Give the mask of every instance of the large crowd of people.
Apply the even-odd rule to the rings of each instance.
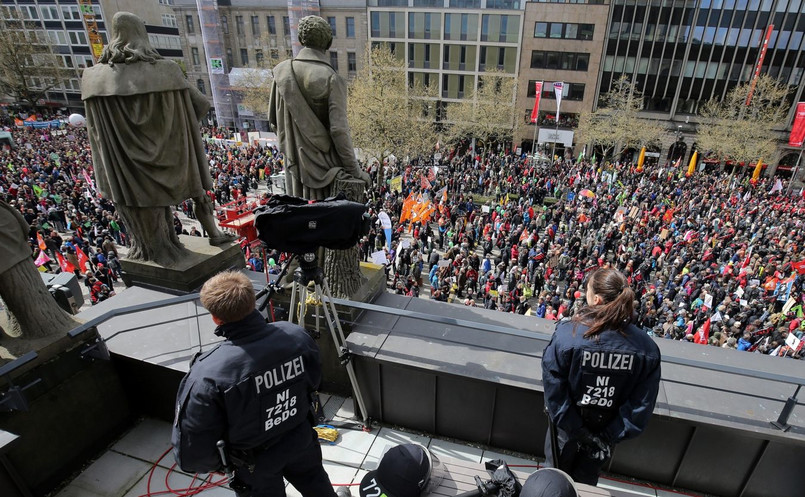
[[[371,213],[388,212],[394,225],[391,244],[378,224],[359,244],[364,260],[384,250],[391,292],[559,320],[572,314],[583,303],[586,278],[595,268],[613,267],[625,274],[638,299],[634,321],[654,336],[793,358],[804,355],[796,346],[805,326],[803,307],[805,258],[802,229],[805,200],[798,189],[789,195],[773,177],[750,182],[748,174],[698,171],[689,176],[669,163],[638,169],[635,164],[566,159],[542,165],[512,153],[481,154],[468,150],[439,158],[368,166],[377,187],[368,192]],[[1,151],[0,198],[19,209],[31,226],[30,242],[36,262],[56,272],[63,258],[84,278],[94,302],[111,296],[120,271],[117,248],[127,244],[126,228],[111,203],[94,190],[90,152],[84,128],[41,129],[15,126],[10,118],[1,123],[12,132],[16,144]],[[210,194],[220,206],[261,189],[272,194],[270,177],[282,171],[282,154],[274,147],[251,145],[240,146],[212,138],[206,141],[214,189]],[[432,202],[428,222],[398,220],[414,200]],[[261,256],[250,250],[249,263],[255,270],[264,265]],[[176,207],[192,219],[192,201]],[[279,259],[268,253],[265,268],[274,268]],[[205,136],[215,138],[217,130],[203,128]],[[176,231],[185,231],[180,221]]]

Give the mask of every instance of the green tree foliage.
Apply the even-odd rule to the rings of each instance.
[[[789,87],[766,74],[759,77],[749,105],[745,103],[751,86],[748,82],[737,86],[728,93],[723,101],[710,100],[704,107],[702,113],[703,119],[698,129],[697,141],[700,149],[710,156],[717,158],[722,162],[729,160],[739,163],[749,164],[762,158],[766,162],[772,162],[775,158],[779,131],[785,126],[787,114],[790,108]]]
[[[25,102],[32,108],[38,107],[40,100],[45,99],[47,92],[58,88],[69,78],[77,76],[75,70],[64,67],[63,60],[55,54],[49,39],[39,37],[34,30],[23,31],[23,21],[17,9],[5,7],[0,10],[0,93],[11,96],[20,102]]]
[[[469,98],[456,102],[449,103],[447,107],[447,121],[446,142],[455,144],[466,138],[476,138],[489,145],[485,149],[485,154],[491,149],[493,144],[510,142],[521,124],[515,114],[514,99],[517,88],[517,78],[498,69],[489,69],[480,76],[478,84]]]
[[[665,128],[658,122],[640,117],[640,112],[643,107],[643,99],[641,93],[635,90],[628,77],[624,75],[614,82],[610,91],[600,97],[600,107],[592,112],[584,112],[580,117],[578,130],[581,140],[603,148],[605,157],[615,150],[617,156],[627,149],[632,148],[636,149],[658,143],[665,132]]]
[[[401,157],[416,157],[429,154],[437,142],[433,118],[436,101],[436,87],[417,84],[409,86],[406,76],[406,63],[397,56],[385,44],[367,50],[364,65],[349,86],[347,113],[354,145],[370,157],[374,157],[382,163],[391,154]],[[378,181],[383,181],[383,174],[378,174]]]

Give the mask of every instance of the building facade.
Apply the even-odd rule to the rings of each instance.
[[[451,103],[471,96],[480,76],[489,68],[499,69],[513,78],[517,77],[526,2],[511,0],[370,0],[368,4],[369,40],[371,44],[387,44],[395,54],[403,54],[407,63],[408,80],[411,84],[436,85],[438,89],[437,120],[445,115],[445,108]]]
[[[221,126],[267,131],[268,127],[265,117],[265,110],[246,108],[242,102],[243,96],[238,82],[244,77],[243,69],[267,70],[279,61],[292,56],[292,16],[286,0],[220,0],[206,3],[216,5],[219,22],[216,36],[220,39],[224,72],[229,76],[221,85],[215,98],[209,70],[209,62],[196,0],[175,0],[173,7],[182,36],[188,77],[210,100],[211,104],[225,107],[217,115],[224,116]],[[334,33],[334,39],[329,55],[334,69],[344,78],[351,78],[359,69],[367,38],[366,1],[344,0],[320,0],[317,6],[319,15],[329,21]],[[208,38],[207,44],[214,42]],[[211,113],[210,124],[214,120]]]
[[[35,32],[42,39],[48,40],[63,67],[72,71],[62,84],[47,92],[47,98],[42,102],[45,106],[70,111],[83,112],[80,84],[82,70],[93,65],[95,61],[82,9],[82,3],[92,10],[97,28],[104,46],[109,42],[107,23],[117,11],[129,11],[143,18],[153,46],[162,55],[184,65],[184,60],[179,40],[179,33],[170,4],[173,0],[94,0],[87,2],[76,0],[1,0],[0,4],[3,8],[16,10],[16,14],[5,12],[22,20],[23,29]]]
[[[84,109],[80,97],[80,79],[82,70],[93,65],[94,61],[89,39],[78,0],[60,0],[48,1],[28,0],[1,0],[0,5],[4,19],[19,19],[23,21],[19,27],[36,35],[38,39],[49,42],[61,66],[67,69],[67,76],[61,84],[48,91],[46,99],[39,104],[56,109]],[[106,44],[108,38],[106,28],[104,11],[100,5],[94,2],[92,8],[101,37]],[[34,87],[48,87],[36,78],[32,78],[28,83]]]
[[[610,89],[613,82],[623,75],[627,75],[644,96],[646,117],[668,122],[669,134],[664,146],[670,146],[678,130],[687,147],[693,146],[699,113],[703,104],[712,98],[722,99],[729,90],[752,79],[768,26],[773,25],[761,71],[789,85],[793,103],[803,100],[805,87],[805,4],[802,0],[612,0],[596,98]],[[797,159],[784,143],[788,135],[781,129],[781,163],[787,164]],[[792,105],[786,129],[790,129],[796,107]]]
[[[526,5],[520,62],[517,107],[524,121],[530,124],[530,131],[519,137],[524,149],[533,150],[532,142],[539,127],[538,143],[564,152],[564,141],[575,142],[575,130],[580,114],[593,109],[596,97],[600,63],[607,34],[607,22],[609,10],[609,0],[594,0],[586,2],[576,0],[572,2],[530,2]],[[536,81],[543,81],[537,124],[531,124],[531,116],[536,98]],[[564,89],[557,123],[557,102],[553,86],[553,82],[564,82]]]

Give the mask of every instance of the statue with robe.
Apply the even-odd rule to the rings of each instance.
[[[179,65],[162,57],[150,45],[144,22],[139,17],[127,12],[118,12],[111,21],[111,41],[104,49],[98,64],[84,70],[82,81],[82,99],[85,103],[87,123],[97,187],[102,195],[112,200],[126,225],[132,244],[127,259],[153,262],[168,266],[183,256],[186,252],[175,232],[171,207],[193,198],[196,216],[210,237],[210,244],[217,245],[233,240],[217,228],[212,203],[206,192],[214,188],[198,123],[210,108],[207,99],[186,80]]]

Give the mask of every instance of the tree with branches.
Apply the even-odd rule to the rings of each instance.
[[[710,100],[704,107],[702,113],[703,120],[698,128],[697,142],[700,150],[704,151],[706,155],[718,158],[722,165],[727,161],[748,164],[761,158],[770,163],[776,159],[779,131],[785,127],[787,114],[791,104],[789,86],[765,74],[758,78],[752,97],[747,104],[751,83],[747,82],[732,89],[722,101]]]
[[[481,139],[487,145],[484,149],[485,157],[494,144],[511,142],[521,123],[516,117],[514,99],[517,88],[517,79],[499,69],[489,69],[480,77],[476,87],[469,98],[447,105],[447,123],[446,142],[455,144],[467,138]]]
[[[640,113],[643,107],[643,98],[641,93],[635,89],[628,77],[624,75],[614,82],[609,92],[601,95],[599,108],[595,111],[582,113],[579,121],[578,132],[584,141],[603,148],[605,158],[614,150],[616,157],[620,156],[624,151],[630,148],[636,149],[658,143],[665,132],[665,128],[657,121],[641,118]]]
[[[19,17],[19,12],[12,8],[3,8],[0,21],[0,92],[13,97],[18,101],[27,103],[31,108],[36,108],[46,96],[47,92],[61,87],[66,80],[75,75],[74,70],[65,67],[62,59],[55,54],[50,40],[37,35],[34,30],[24,30],[24,21]]]
[[[409,85],[406,76],[406,62],[392,52],[388,46],[383,44],[367,50],[363,67],[352,81],[349,87],[347,111],[353,144],[365,154],[378,160],[381,165],[377,180],[379,185],[385,180],[382,165],[390,155],[414,157],[430,154],[437,141],[433,119],[436,103],[436,87],[416,83]]]

